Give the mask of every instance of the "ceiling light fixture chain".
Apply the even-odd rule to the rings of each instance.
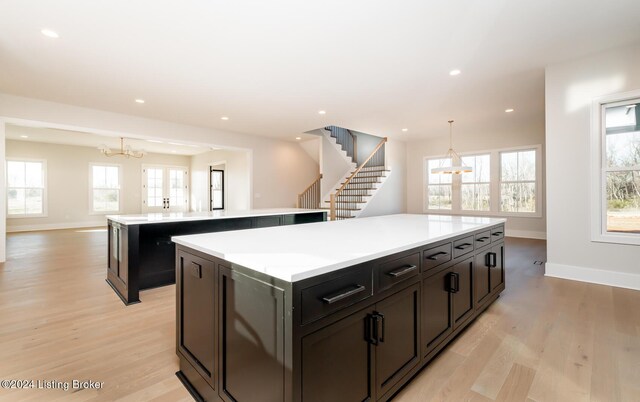
[[[430,169],[432,174],[454,174],[469,173],[473,171],[472,167],[463,165],[462,162],[462,158],[458,154],[453,148],[452,135],[453,130],[452,127],[455,120],[448,120],[450,131],[449,142],[449,148],[444,158],[442,159],[439,167]],[[444,166],[448,158],[451,162],[451,166]]]
[[[136,151],[133,150],[130,145],[124,146],[124,137],[120,137],[120,151],[112,151],[109,147],[102,143],[98,148],[102,154],[108,157],[117,156],[123,156],[127,158],[133,157],[134,158],[142,158],[146,153],[144,150]]]

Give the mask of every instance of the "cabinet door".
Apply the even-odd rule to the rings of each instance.
[[[489,250],[476,255],[474,269],[474,292],[475,306],[478,307],[487,301],[490,294],[490,283],[489,279],[490,271],[489,264],[490,254],[491,250]]]
[[[504,246],[505,245],[502,244],[492,247],[491,252],[494,254],[491,258],[490,276],[490,280],[491,292],[494,293],[501,291],[501,287],[504,283],[504,260],[503,256],[504,250]]]
[[[365,339],[370,310],[363,310],[302,338],[302,401],[307,402],[361,402],[373,399],[372,380],[372,365],[370,354],[372,345]]]
[[[473,290],[473,258],[468,259],[458,263],[452,267],[454,276],[455,287],[453,295],[453,317],[454,329],[465,322],[473,313],[474,309]]]
[[[285,320],[284,290],[275,286],[255,279],[219,265],[219,313],[220,337],[219,344],[220,362],[220,395],[224,401],[285,401],[285,387],[287,371],[284,352]]]
[[[422,337],[423,349],[422,351],[425,356],[430,352],[453,331],[453,325],[451,311],[451,299],[449,289],[451,268],[442,271],[428,278],[423,281],[422,308],[422,315],[423,339]]]
[[[415,284],[383,300],[376,305],[374,314],[380,321],[379,340],[375,350],[376,372],[376,386],[378,399],[383,395],[420,361],[420,283]]]
[[[214,265],[211,261],[180,251],[178,259],[177,286],[179,286],[178,297],[178,318],[179,322],[178,345],[178,350],[205,379],[211,387],[216,388],[215,351],[216,338],[215,333],[215,276]]]

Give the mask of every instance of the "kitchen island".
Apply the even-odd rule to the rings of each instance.
[[[312,210],[292,208],[274,208],[235,211],[190,212],[182,213],[158,213],[135,215],[107,215],[108,231],[108,243],[107,282],[126,305],[140,302],[138,291],[175,283],[175,248],[170,236],[256,228],[326,221],[326,212],[322,210]]]
[[[295,226],[176,237],[177,352],[180,362],[179,378],[197,401],[315,401],[347,402],[388,400],[461,331],[494,301],[505,287],[504,262],[504,219],[423,215],[393,215]]]

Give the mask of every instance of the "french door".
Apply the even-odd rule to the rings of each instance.
[[[142,213],[163,212],[186,212],[188,208],[189,192],[188,167],[143,165],[142,170]]]

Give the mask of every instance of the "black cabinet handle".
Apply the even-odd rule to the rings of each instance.
[[[383,314],[379,313],[375,313],[375,314],[378,318],[377,323],[380,327],[380,329],[378,333],[379,337],[378,338],[379,343],[383,343],[384,342],[385,332],[385,319]]]
[[[455,273],[456,272],[451,272],[448,277],[449,281],[448,288],[449,286],[449,292],[452,293],[457,293],[459,290],[459,274]]]
[[[425,258],[436,261],[437,260],[442,256],[446,256],[450,254],[447,252],[442,251],[437,253],[436,253]]]
[[[400,277],[405,275],[417,269],[417,265],[405,265],[399,269],[394,271],[387,272],[387,275],[394,277]]]
[[[470,243],[464,243],[454,247],[459,250],[464,250],[468,248],[473,245]]]
[[[199,279],[202,278],[202,274],[201,265],[196,263],[192,261],[191,264],[191,273],[194,277]]]
[[[501,231],[497,231],[499,232],[494,232],[493,231],[492,236],[499,236],[503,234],[503,232]]]
[[[365,331],[366,331],[365,337],[367,342],[376,346],[379,342],[379,320],[380,322],[379,315],[376,313],[367,316],[366,323],[366,327]]]
[[[339,301],[359,293],[364,291],[366,289],[365,286],[361,285],[355,285],[356,287],[345,292],[329,297],[330,296],[324,297],[322,299],[323,301],[328,304],[332,304]]]
[[[475,240],[478,242],[484,242],[488,239],[490,238],[488,236],[485,236],[481,237]]]
[[[488,267],[496,267],[497,265],[497,257],[496,253],[490,252],[485,255],[485,265]]]

